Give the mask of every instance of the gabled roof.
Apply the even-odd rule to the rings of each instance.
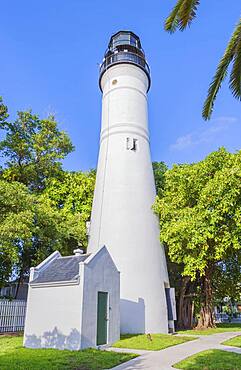
[[[59,257],[50,262],[42,271],[40,270],[36,278],[32,280],[30,284],[47,283],[53,282],[72,281],[70,280],[76,281],[79,276],[79,263],[84,261],[91,255],[87,254],[85,255],[77,255],[65,257]]]

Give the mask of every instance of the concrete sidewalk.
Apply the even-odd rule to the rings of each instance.
[[[127,352],[139,354],[140,356],[136,358],[118,366],[117,366],[112,369],[119,370],[134,370],[132,369],[141,370],[173,370],[172,366],[182,360],[199,352],[211,349],[219,349],[233,352],[241,354],[241,348],[234,347],[221,345],[222,342],[238,335],[241,335],[241,332],[227,332],[225,333],[220,333],[207,336],[203,335],[192,341],[181,344],[174,346],[158,351],[146,351],[130,349],[110,348],[108,349],[118,352]]]

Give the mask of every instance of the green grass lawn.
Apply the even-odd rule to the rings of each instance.
[[[22,336],[0,336],[0,369],[3,370],[56,370],[99,370],[108,369],[136,357],[136,355],[103,351],[88,349],[81,351],[73,351],[63,350],[63,351],[51,349],[27,349],[22,347],[22,343],[23,339]]]
[[[219,324],[217,324],[217,327],[203,330],[194,330],[196,329],[190,330],[178,331],[179,334],[194,335],[209,335],[217,333],[227,332],[234,331],[240,331],[241,333],[241,324],[223,323]]]
[[[225,345],[239,347],[241,348],[241,336],[237,336],[233,338],[226,341],[221,344]]]
[[[152,340],[148,339],[147,335],[143,334],[135,335],[128,334],[121,336],[121,339],[113,345],[113,347],[124,348],[136,349],[149,350],[159,350],[195,339],[195,338],[191,337],[177,336],[161,334],[152,334],[151,337]]]
[[[219,350],[208,350],[199,353],[188,358],[172,366],[177,369],[194,370],[241,370],[241,356],[240,354]]]

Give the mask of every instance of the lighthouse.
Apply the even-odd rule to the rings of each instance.
[[[148,100],[147,95],[151,84],[150,71],[139,37],[130,31],[120,31],[112,36],[100,68],[99,84],[102,94],[102,120],[96,182],[90,226],[88,252],[94,253],[105,245],[109,252],[120,273],[120,328],[122,333],[168,333],[168,328],[173,327],[173,316],[170,309],[169,281],[164,249],[159,240],[159,222],[152,209],[156,194],[150,151],[150,146],[148,122]]]

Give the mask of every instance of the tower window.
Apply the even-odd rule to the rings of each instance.
[[[135,152],[137,149],[137,142],[138,140],[134,138],[127,138],[126,142],[126,146],[127,150],[131,150]]]

